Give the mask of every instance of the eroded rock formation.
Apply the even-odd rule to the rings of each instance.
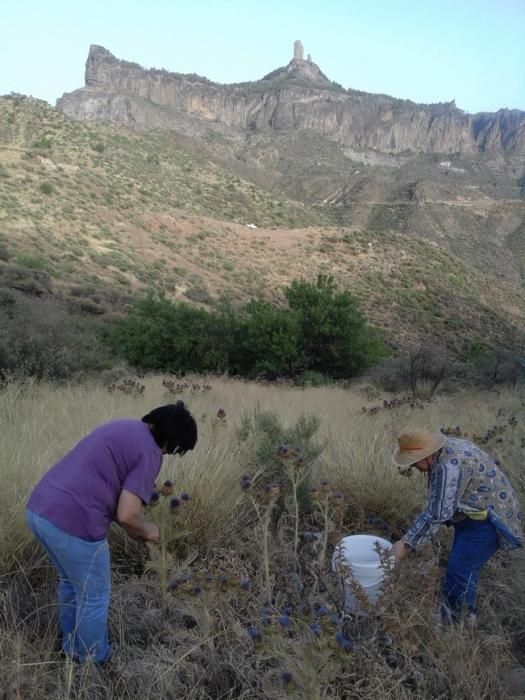
[[[348,90],[330,81],[312,60],[304,60],[302,43],[294,42],[294,57],[287,66],[278,69],[256,82],[222,86],[196,75],[185,75],[154,69],[146,70],[135,63],[119,60],[103,47],[91,46],[86,64],[85,87],[66,94],[57,101],[57,108],[78,119],[117,121],[139,129],[166,127],[180,130],[190,135],[197,135],[205,123],[217,129],[286,130],[311,130],[346,147],[393,153],[410,152],[475,155],[481,153],[497,156],[508,153],[525,153],[525,112],[517,110],[501,110],[495,113],[468,114],[457,108],[454,102],[431,105],[423,105],[386,96]]]

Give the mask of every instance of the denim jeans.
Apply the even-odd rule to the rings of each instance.
[[[93,542],[74,537],[60,529],[44,518],[28,509],[27,516],[29,527],[48,555],[57,570],[59,578],[58,594],[59,610],[59,620],[62,636],[62,648],[65,654],[80,662],[89,659],[96,663],[104,663],[109,657],[108,629],[107,625],[111,586],[109,546],[106,539]]]
[[[445,620],[454,622],[458,621],[461,610],[465,608],[470,612],[476,613],[477,585],[481,569],[486,562],[494,555],[498,548],[497,531],[489,520],[481,521],[467,518],[453,525],[455,530],[452,549],[448,561],[442,589],[443,601],[442,613]]]

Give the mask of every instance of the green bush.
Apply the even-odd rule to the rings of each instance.
[[[68,313],[65,307],[52,301],[29,298],[20,292],[2,288],[0,292],[0,377],[8,376],[22,378],[30,376],[38,379],[59,380],[67,380],[96,372],[106,367],[111,359],[107,346],[103,341],[103,328],[99,322]]]
[[[230,363],[232,370],[244,376],[262,376],[269,379],[286,376],[292,377],[302,368],[302,358],[299,348],[299,335],[300,327],[298,315],[288,309],[281,309],[263,300],[253,300],[246,306],[240,319],[239,337],[236,343],[236,352]]]
[[[16,256],[15,260],[16,264],[29,269],[36,270],[42,270],[45,268],[45,264],[44,260],[37,256],[30,255],[30,254],[21,253]]]
[[[7,264],[0,264],[0,285],[38,296],[41,296],[51,291],[51,281],[49,275],[46,271],[33,269],[14,264],[9,263]]]
[[[34,141],[31,145],[31,147],[36,149],[43,150],[50,150],[52,146],[52,142],[49,138],[43,137],[39,139]]]
[[[11,254],[7,246],[4,241],[0,240],[0,261],[4,261],[5,262],[7,261],[11,258]]]
[[[51,183],[46,181],[40,184],[39,189],[43,194],[50,195],[54,192],[54,188],[52,184]]]
[[[252,300],[244,308],[234,310],[226,304],[213,311],[195,308],[181,302],[175,303],[160,295],[153,294],[135,303],[127,317],[118,323],[114,336],[116,346],[130,364],[149,370],[178,372],[199,371],[229,371],[242,376],[275,379],[282,377],[303,377],[304,381],[316,382],[351,377],[372,365],[382,354],[381,344],[367,323],[349,292],[339,291],[330,277],[320,277],[315,285],[304,281],[294,282],[286,291],[290,308],[280,308],[264,300]],[[204,297],[198,296],[194,301],[203,301]],[[197,282],[192,289],[199,288]]]
[[[114,346],[126,359],[130,364],[144,369],[173,372],[223,371],[227,369],[232,335],[222,329],[223,319],[220,314],[212,314],[205,310],[192,307],[181,302],[172,302],[161,294],[157,295],[151,294],[133,305],[127,317],[118,322],[112,335]]]
[[[380,340],[368,325],[353,296],[347,290],[339,291],[336,282],[331,276],[319,275],[316,283],[310,283],[304,280],[295,281],[284,291],[291,310],[297,314],[299,319],[299,347],[304,360],[305,369],[336,378],[348,378],[366,369],[379,360],[384,353]]]

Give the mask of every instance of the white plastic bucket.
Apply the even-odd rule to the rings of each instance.
[[[370,604],[375,604],[382,594],[382,586],[386,572],[394,563],[393,556],[388,554],[392,548],[392,543],[380,537],[365,534],[363,535],[353,535],[343,538],[335,550],[332,561],[333,569],[340,574],[343,600],[343,609],[347,612],[356,613],[362,611],[362,607],[355,595],[356,583]]]

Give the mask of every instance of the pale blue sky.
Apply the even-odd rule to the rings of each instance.
[[[492,111],[505,107],[525,109],[525,0],[237,0],[1,0],[0,94],[19,92],[42,98],[54,104],[57,96],[84,85],[84,65],[90,43],[103,45],[118,57],[148,66],[179,72],[194,72],[222,83],[255,80],[291,60],[293,40],[302,39],[305,50],[328,76],[344,86],[424,102],[455,101],[465,111]]]

